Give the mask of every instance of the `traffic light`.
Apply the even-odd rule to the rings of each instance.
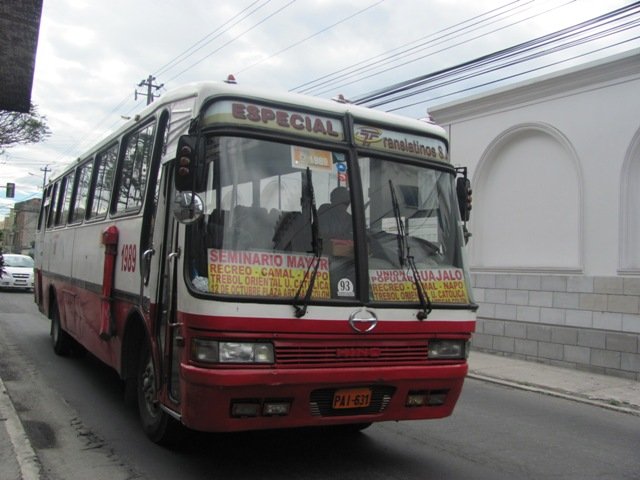
[[[6,198],[14,198],[15,196],[15,183],[9,182],[7,182],[6,187]]]
[[[472,193],[471,184],[469,179],[465,177],[459,177],[456,182],[456,191],[458,200],[461,219],[466,222],[469,221],[470,216],[470,212],[472,208]]]

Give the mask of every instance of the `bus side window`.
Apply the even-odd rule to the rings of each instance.
[[[41,231],[42,229],[46,227],[46,220],[48,216],[48,212],[50,207],[52,190],[52,186],[50,184],[45,190],[44,199],[43,203],[42,203],[38,219],[37,227],[37,231]]]
[[[86,213],[86,207],[90,184],[91,176],[93,165],[93,161],[88,161],[78,169],[78,177],[76,183],[74,199],[71,211],[69,223],[77,223],[84,220]]]
[[[155,122],[145,126],[127,137],[125,150],[121,168],[117,191],[117,195],[116,212],[120,213],[138,211],[142,205],[144,197],[148,176],[152,151],[155,127]]]
[[[72,196],[74,187],[75,171],[67,175],[63,182],[65,187],[61,191],[60,201],[61,209],[57,212],[56,225],[65,225],[69,220],[69,216],[71,205]]]
[[[105,150],[97,154],[93,171],[93,175],[91,193],[87,206],[88,214],[88,218],[102,218],[107,214],[110,201],[116,163],[118,152],[118,144],[116,143]]]
[[[53,227],[57,202],[57,194],[59,187],[59,181],[54,184],[52,188],[52,192],[50,200],[49,209],[47,213],[46,227],[49,228]]]

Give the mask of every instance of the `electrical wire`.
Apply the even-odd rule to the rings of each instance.
[[[448,92],[439,96],[431,97],[427,100],[422,100],[388,109],[387,112],[392,112],[405,109],[429,102],[453,96],[458,94],[465,93],[485,87],[491,86],[506,80],[511,80],[521,76],[529,74],[554,66],[558,66],[568,61],[572,61],[592,54],[601,52],[608,49],[620,46],[632,41],[640,39],[640,35],[593,50],[569,57],[544,65],[533,68],[504,77],[468,87],[452,92]]]
[[[338,25],[343,23],[355,17],[360,15],[384,2],[386,0],[380,0],[375,3],[368,6],[320,30],[276,52],[237,71],[237,73],[241,73],[253,67],[296,47],[317,36],[330,30]]]
[[[436,39],[441,43],[449,36],[462,31],[463,32],[473,26],[480,25],[488,20],[499,17],[505,13],[510,13],[534,2],[536,0],[529,0],[523,5],[513,5],[521,2],[523,0],[517,0],[440,30],[416,40],[404,44],[387,51],[325,75],[313,80],[308,81],[290,89],[299,93],[320,94],[316,89],[323,86],[328,85],[335,81],[340,81],[350,77],[365,69],[399,58],[409,55],[414,51],[430,43],[427,39]],[[507,7],[512,7],[505,12],[499,12]],[[417,42],[423,42],[413,46],[409,46]],[[488,19],[480,20],[484,17]],[[471,24],[464,27],[465,24]]]
[[[435,81],[450,78],[449,83],[465,80],[469,78],[503,69],[523,62],[532,60],[564,49],[573,47],[633,28],[638,25],[639,20],[632,20],[620,25],[615,25],[606,30],[588,35],[554,47],[552,45],[563,39],[568,39],[608,24],[633,16],[632,10],[638,10],[638,5],[631,5],[587,21],[512,47],[445,69],[402,82],[371,93],[355,99],[353,103],[364,104],[373,108],[410,96],[409,92],[423,85],[442,86],[443,84],[434,84]],[[484,65],[489,65],[487,69],[464,75],[463,73],[475,70]],[[523,53],[544,48],[547,49],[524,57]],[[501,60],[517,57],[521,58],[509,62],[497,63]],[[429,89],[417,90],[412,94],[423,93]],[[386,99],[375,103],[374,102],[382,99]]]
[[[575,3],[575,0],[570,0],[561,4],[521,19],[513,23],[496,28],[492,30],[473,37],[422,56],[389,68],[375,72],[374,74],[359,77],[356,80],[338,85],[338,87],[342,87],[356,83],[391,71],[403,66],[411,64],[429,57],[478,40],[501,31],[532,20],[535,18],[548,14],[571,3]],[[435,43],[431,46],[436,46],[444,42],[440,41]],[[453,38],[458,38],[463,35],[459,35]],[[316,92],[319,94],[327,92]]]
[[[256,0],[218,27],[193,44],[180,54],[159,68],[153,75],[157,76],[169,72],[226,32],[267,5],[272,0]],[[79,143],[74,141],[61,155],[63,157],[72,152],[81,150],[82,145],[91,145],[103,133],[98,131],[100,126],[126,103],[129,99],[128,95],[92,129],[94,134],[85,138]],[[165,82],[171,82],[245,34],[291,5],[296,0],[293,0],[224,44],[181,71]],[[380,1],[365,8],[331,25],[300,41],[290,45],[269,57],[271,58],[291,49],[308,40],[367,10],[376,6],[385,0]],[[524,0],[515,0],[477,17],[482,17],[505,8],[511,5],[517,5]],[[127,116],[136,109],[138,105],[134,105],[131,109],[122,115]],[[455,25],[451,29],[469,23],[468,20]],[[261,62],[257,62],[242,69],[241,72],[250,68]],[[117,127],[120,122],[119,118],[110,128]],[[529,4],[534,0],[530,0],[524,4]]]
[[[226,32],[270,3],[272,0],[256,0],[231,18],[196,42],[157,70],[153,75],[157,77],[169,71],[189,58]],[[262,4],[245,14],[249,10],[255,5],[260,2],[264,2]]]
[[[433,55],[470,42],[545,14],[575,1],[570,0],[554,7],[465,40],[420,57],[415,57],[426,50],[463,37],[514,17],[534,7],[535,0],[514,0],[476,16],[345,68],[304,83],[290,90],[304,93],[321,94],[338,85],[343,86],[350,85],[390,71]],[[542,46],[531,43],[541,39],[531,41],[445,69],[397,83],[357,97],[355,102],[373,107],[382,106],[455,83],[455,75],[459,76],[459,81],[468,80],[474,76],[474,70],[479,75],[486,75],[525,61],[531,61],[538,57],[530,54],[519,62],[506,60]],[[272,0],[256,0],[228,20],[159,68],[154,75],[165,74],[192,57],[224,33],[264,8]],[[165,82],[171,82],[210,57],[292,5],[296,0],[291,1],[249,27],[242,32],[188,66]],[[282,49],[259,61],[242,68],[240,72],[245,71],[269,59],[277,56],[375,7],[385,0],[380,0]],[[131,98],[127,94],[93,129],[94,135],[75,141],[61,153],[61,159],[85,144],[92,144],[94,137],[103,135],[96,131],[114,114],[122,109]],[[640,1],[636,3],[579,25],[585,25],[626,9],[632,10]],[[548,42],[552,42],[555,35],[559,38],[570,33],[569,28],[548,36]],[[125,115],[129,114],[140,106],[136,103]],[[118,119],[112,126],[118,126],[122,120]],[[410,58],[402,64],[397,62]]]
[[[171,70],[203,48],[221,35],[271,2],[273,0],[255,0],[241,11],[193,44],[184,51],[159,68],[152,76],[158,76]],[[99,138],[104,136],[104,131],[100,131],[100,127],[123,107],[127,103],[131,101],[130,94],[127,94],[121,101],[98,122],[91,130],[93,134],[84,137],[80,140],[72,139],[69,146],[61,152],[59,158],[50,163],[60,163],[64,161],[67,156],[74,156],[72,152],[82,152],[86,148],[94,143]],[[122,119],[118,118],[105,130],[110,132],[114,128],[120,125]],[[127,117],[140,106],[136,104],[120,116]],[[255,5],[261,3],[257,7],[252,9]]]
[[[297,1],[298,0],[291,0],[286,4],[245,30],[222,45],[198,60],[165,82],[169,83],[174,80],[186,72],[229,45],[270,19],[277,15]]]

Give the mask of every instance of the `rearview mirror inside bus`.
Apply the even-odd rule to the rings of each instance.
[[[174,177],[175,187],[177,191],[191,191],[193,190],[197,167],[197,136],[182,135],[179,139],[176,155]]]
[[[203,216],[204,206],[202,199],[198,194],[191,192],[178,192],[174,200],[173,211],[174,216],[178,222],[185,224],[193,223],[197,221]]]

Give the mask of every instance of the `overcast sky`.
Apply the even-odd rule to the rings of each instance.
[[[628,0],[225,0],[107,0],[44,0],[37,54],[32,100],[47,119],[53,135],[43,144],[10,148],[0,158],[0,183],[16,182],[16,201],[40,196],[45,165],[54,170],[79,156],[124,121],[120,116],[130,116],[146,106],[146,97],[133,98],[136,85],[153,73],[164,87],[158,90],[160,94],[185,83],[200,80],[222,80],[232,72],[240,84],[301,91],[328,98],[340,93],[353,98],[401,81],[449,67],[587,20],[633,2]],[[439,92],[410,99],[415,105],[396,112],[418,118],[430,107],[459,97]],[[582,63],[640,46],[637,39],[592,55],[583,56],[572,63]],[[586,52],[639,35],[640,27],[602,42],[582,47]],[[0,218],[7,214],[12,201],[4,198],[4,187],[0,194]],[[570,57],[565,51],[559,56]]]

